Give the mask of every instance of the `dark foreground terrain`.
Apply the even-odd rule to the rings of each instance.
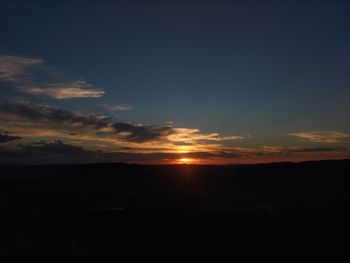
[[[244,166],[197,166],[187,165],[151,166],[116,164],[22,166],[0,165],[0,262],[230,262],[254,259],[265,261],[314,261],[320,259],[333,261],[340,256],[345,260],[348,253],[350,221],[350,160],[296,163],[282,163]]]

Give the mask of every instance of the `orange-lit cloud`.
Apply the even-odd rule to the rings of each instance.
[[[102,97],[105,93],[103,90],[91,88],[93,87],[93,85],[84,81],[72,81],[74,82],[52,84],[48,84],[45,86],[40,87],[40,86],[21,87],[17,88],[17,91],[23,93],[31,95],[42,96],[46,96],[51,98],[60,99],[84,98],[97,98]]]
[[[30,58],[0,54],[0,80],[10,82],[14,82],[14,83],[18,82],[24,78],[28,76],[28,69],[34,66],[40,65],[44,63],[43,59],[34,58]]]
[[[244,139],[244,137],[240,136],[221,136],[217,133],[203,134],[202,135],[198,129],[182,128],[175,128],[174,130],[174,134],[173,134],[168,137],[170,141],[180,141],[184,143],[191,143],[197,141],[216,141],[235,140]]]

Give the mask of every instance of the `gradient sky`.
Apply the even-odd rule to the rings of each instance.
[[[350,1],[83,1],[12,1],[0,1],[0,162],[38,163],[59,162],[104,162],[108,161],[147,163],[245,163],[350,158],[350,20]]]

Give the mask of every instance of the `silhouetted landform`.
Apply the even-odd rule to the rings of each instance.
[[[7,262],[76,262],[201,262],[205,261],[220,262],[242,255],[249,258],[257,248],[262,258],[272,249],[275,256],[297,250],[295,246],[305,245],[305,249],[311,253],[309,241],[319,245],[317,254],[321,255],[319,249],[326,243],[317,243],[317,237],[324,236],[331,228],[346,230],[350,221],[350,160],[229,166],[163,165],[158,166],[148,165],[106,164],[24,166],[14,165],[0,165],[0,241],[1,256]],[[273,243],[267,242],[267,237],[275,237]],[[298,239],[295,244],[293,237]]]

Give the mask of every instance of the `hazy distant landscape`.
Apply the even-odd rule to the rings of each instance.
[[[203,235],[213,235],[220,239],[227,233],[232,233],[241,240],[250,236],[246,233],[265,231],[273,233],[279,229],[297,231],[321,227],[324,231],[333,227],[347,228],[350,217],[350,160],[295,163],[283,163],[233,166],[185,165],[162,165],[156,166],[146,165],[108,164],[21,166],[22,165],[0,165],[1,246],[3,251],[2,256],[18,260],[32,258],[44,262],[49,258],[51,262],[59,262],[64,259],[72,263],[76,259],[96,262],[102,257],[129,260],[146,260],[143,262],[158,262],[157,259],[163,258],[164,262],[194,262],[195,250],[172,254],[166,249],[154,249],[167,243],[181,240],[181,247],[194,246],[187,243],[192,241],[197,245],[206,240],[199,238]],[[170,261],[182,256],[189,257],[186,261]],[[141,251],[147,254],[135,254],[129,251]],[[156,241],[152,241],[151,237],[157,237]],[[237,239],[232,241],[242,245]]]

